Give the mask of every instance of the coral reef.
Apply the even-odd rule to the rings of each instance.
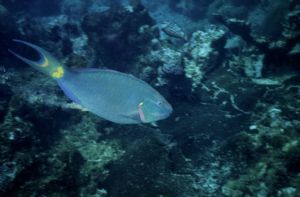
[[[299,58],[299,54],[296,49],[299,42],[299,33],[297,28],[297,24],[290,18],[297,18],[297,11],[299,8],[299,6],[292,6],[292,1],[290,10],[292,14],[288,13],[285,16],[285,20],[283,20],[284,26],[283,35],[280,39],[270,40],[264,37],[255,34],[252,30],[251,25],[247,21],[235,19],[230,19],[218,14],[215,15],[215,19],[226,26],[231,32],[238,35],[245,41],[250,44],[254,46],[264,54],[264,58],[263,61],[265,65],[263,69],[265,73],[273,70],[279,67],[283,67],[283,65],[291,67],[298,67],[298,65],[294,63]]]
[[[133,11],[128,10],[123,7],[117,7],[104,12],[89,13],[84,17],[81,25],[88,38],[88,44],[96,50],[95,54],[100,57],[98,61],[94,62],[96,65],[103,66],[110,65],[112,68],[118,66],[122,65],[121,70],[127,70],[126,66],[123,62],[129,63],[137,56],[147,49],[147,44],[150,43],[151,39],[155,37],[155,30],[150,26],[154,26],[154,22],[145,9],[142,7],[137,10]]]
[[[266,111],[261,114],[256,114],[260,119],[254,118],[256,121],[248,128],[253,132],[247,133],[241,133],[236,136],[229,146],[234,146],[236,154],[244,157],[249,154],[248,158],[251,158],[251,162],[248,162],[249,168],[235,179],[229,180],[222,188],[222,193],[227,196],[252,196],[258,194],[264,196],[296,196],[299,191],[299,156],[297,153],[299,150],[299,131],[300,122],[296,119],[287,119],[282,110],[287,110],[283,103],[287,101],[283,97],[281,101],[282,102],[281,109],[277,108],[277,106],[269,106],[262,103],[258,104],[260,107],[267,108]],[[292,106],[299,108],[299,103],[297,100]],[[282,91],[287,91],[286,89]]]
[[[101,137],[92,117],[79,116],[70,114],[73,109],[67,108],[62,109],[59,114],[63,115],[66,125],[57,121],[62,119],[62,117],[52,114],[55,111],[49,111],[52,106],[44,102],[34,102],[36,108],[27,114],[26,120],[19,117],[25,108],[32,106],[25,103],[17,103],[22,97],[12,99],[9,105],[14,105],[14,109],[6,114],[4,121],[0,124],[1,132],[1,153],[5,155],[0,159],[6,159],[7,154],[14,155],[12,163],[16,167],[8,170],[4,163],[1,169],[1,192],[7,196],[16,195],[21,191],[25,197],[32,194],[30,193],[45,194],[49,196],[61,194],[76,195],[82,194],[89,195],[96,193],[98,183],[107,176],[108,170],[104,168],[106,164],[120,157],[124,153],[116,140],[108,140],[101,142],[96,141]],[[45,111],[45,103],[48,109],[43,120],[34,116]],[[68,191],[68,187],[74,187],[80,185],[79,190]],[[51,121],[52,126],[45,128],[45,123]],[[49,117],[57,117],[56,122],[54,119],[50,120]],[[24,188],[16,191],[15,188]],[[39,188],[35,188],[38,183]],[[103,179],[99,179],[99,175]]]
[[[299,56],[300,6],[297,0],[283,1],[204,0],[114,1],[105,0],[97,1],[70,0],[45,2],[41,0],[19,1],[0,0],[0,196],[75,196],[99,197],[116,196],[177,196],[181,197],[206,196],[258,196],[295,197],[300,195],[300,98]],[[52,80],[38,73],[11,57],[6,48],[13,48],[11,38],[18,38],[43,46],[61,60],[66,66],[71,68],[92,67],[113,69],[130,73],[146,81],[161,92],[172,104],[174,111],[171,117],[154,125],[117,125],[101,119],[86,111],[77,104],[70,102]],[[15,49],[29,57],[37,57],[30,49]]]
[[[184,51],[187,55],[183,58],[185,75],[188,78],[192,80],[192,90],[194,90],[201,82],[205,74],[205,72],[219,65],[215,65],[219,63],[217,59],[221,55],[217,52],[223,48],[222,44],[225,33],[222,29],[218,29],[214,27],[212,27],[205,32],[199,31],[193,33],[192,37],[188,43],[184,45]]]
[[[15,168],[16,164],[13,162],[5,162],[7,163],[3,163],[0,167],[0,194],[4,192],[7,188],[11,181],[14,180],[14,179],[16,175],[17,169]]]
[[[156,86],[160,86],[168,84],[169,78],[170,77],[178,76],[183,74],[182,55],[182,53],[178,51],[173,47],[156,39],[153,39],[151,44],[151,48],[150,53],[145,56],[140,57],[140,61],[139,59],[140,64],[145,64],[145,66],[154,65],[150,68],[157,68],[156,75],[157,75],[156,80]],[[144,73],[145,76],[146,72],[148,71],[146,70],[142,72]],[[146,79],[145,77],[142,78]]]

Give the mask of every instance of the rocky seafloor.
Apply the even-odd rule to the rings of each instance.
[[[53,1],[33,0],[23,1],[0,0],[0,196],[37,197],[79,196],[86,197],[220,197],[224,196],[235,197],[295,197],[300,196],[300,58],[300,3],[295,0],[251,0],[199,0],[115,1],[104,0],[94,1],[74,0]],[[32,69],[8,53],[7,49],[17,47],[11,40],[15,38],[28,41],[45,48],[70,68],[92,67],[113,69],[132,74],[146,81],[164,95],[174,108],[173,116],[158,122],[158,126],[146,125],[121,125],[109,122],[80,109],[67,98],[52,79]],[[25,54],[34,57],[34,52],[22,48]]]

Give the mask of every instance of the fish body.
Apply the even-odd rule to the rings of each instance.
[[[165,23],[164,25],[163,23],[162,31],[168,35],[168,36],[181,39],[185,41],[187,41],[187,36],[180,26],[178,24],[174,23]]]
[[[10,50],[15,55],[27,63],[55,79],[66,95],[73,101],[79,104],[91,112],[103,118],[116,123],[125,124],[129,124],[148,123],[167,118],[172,113],[172,107],[161,94],[145,82],[131,75],[112,70],[102,69],[91,69],[69,70],[62,65],[53,57],[49,53],[37,46],[24,41],[14,40],[17,42],[22,43],[35,49],[41,54],[41,59],[37,62],[32,61],[25,58]]]
[[[144,102],[148,99],[157,102],[162,102],[163,106],[167,104],[167,102],[158,92],[145,82],[127,74],[111,70],[97,69],[99,70],[94,70],[85,69],[87,70],[69,72],[62,78],[57,80],[59,85],[65,93],[70,98],[75,102],[83,106],[99,116],[111,121],[118,123],[128,124],[133,123],[139,123],[143,122],[138,111],[140,102]],[[156,115],[157,119],[162,119],[168,116],[171,108],[166,110],[166,113],[162,112]]]

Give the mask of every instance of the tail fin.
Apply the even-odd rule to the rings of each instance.
[[[42,72],[55,78],[60,78],[63,76],[64,70],[63,66],[48,52],[43,49],[42,48],[28,42],[16,39],[15,39],[12,41],[23,44],[32,48],[36,50],[38,53],[40,57],[41,58],[37,61],[34,61],[22,56],[10,49],[8,49],[8,51],[26,63],[38,70]],[[59,68],[59,75],[57,75],[57,71]]]

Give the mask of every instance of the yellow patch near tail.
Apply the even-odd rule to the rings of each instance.
[[[62,66],[58,66],[55,70],[51,75],[53,78],[59,78],[63,77],[64,73],[64,70]]]

